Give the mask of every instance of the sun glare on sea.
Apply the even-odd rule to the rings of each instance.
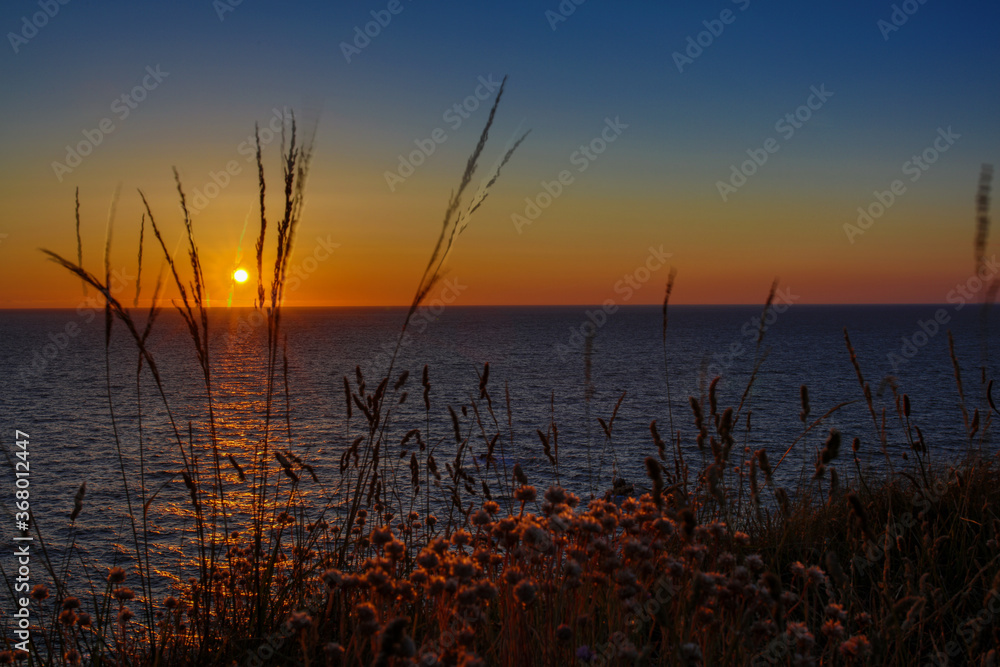
[[[248,278],[248,274],[246,270],[242,269],[237,269],[233,274],[233,278],[236,282],[241,283],[245,282]]]

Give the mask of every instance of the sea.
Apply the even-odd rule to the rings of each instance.
[[[660,306],[602,307],[454,307],[418,311],[401,339],[406,308],[283,309],[270,422],[271,441],[312,467],[318,481],[299,468],[302,502],[336,507],[342,454],[367,429],[356,404],[349,420],[343,382],[372,394],[392,363],[384,455],[397,470],[385,482],[409,480],[408,459],[398,457],[403,434],[416,428],[442,467],[457,454],[454,414],[465,446],[463,465],[501,498],[503,490],[494,473],[475,474],[492,436],[501,433],[494,455],[502,466],[520,464],[530,482],[543,489],[556,481],[584,498],[604,493],[618,476],[640,488],[648,485],[643,460],[658,453],[649,429],[653,420],[665,441],[679,431],[681,450],[694,475],[712,454],[698,449],[691,399],[702,402],[709,422],[709,386],[716,376],[717,413],[731,407],[739,414],[730,466],[740,466],[750,452],[764,448],[774,464],[791,448],[775,477],[791,490],[812,468],[832,428],[840,432],[843,445],[834,466],[845,484],[860,470],[871,476],[914,464],[910,442],[919,426],[933,465],[956,464],[972,449],[996,453],[992,428],[970,441],[966,424],[978,410],[981,425],[990,412],[985,389],[1000,365],[998,308],[952,303],[937,305],[813,306],[776,304],[764,318],[761,306],[670,306],[665,336]],[[0,419],[5,462],[0,495],[0,537],[10,546],[15,533],[16,462],[27,461],[32,529],[57,561],[75,550],[73,562],[109,565],[125,562],[132,544],[130,516],[141,520],[142,504],[134,492],[143,484],[147,490],[149,527],[161,562],[182,561],[190,546],[190,504],[181,474],[181,449],[209,469],[206,380],[186,324],[168,307],[156,319],[145,342],[163,386],[161,396],[147,363],[141,362],[131,333],[116,319],[107,338],[104,310],[75,310],[0,310]],[[227,485],[240,485],[229,455],[247,471],[253,469],[251,445],[259,440],[266,413],[267,359],[265,318],[255,309],[208,310],[211,401]],[[845,340],[846,330],[874,404],[874,420]],[[907,394],[912,411],[907,421],[898,412],[895,395]],[[87,485],[78,519],[70,521],[75,496],[83,483]],[[803,418],[800,387],[807,387],[810,411]],[[430,385],[428,411],[421,380],[425,367]],[[887,431],[887,452],[881,449],[876,422]],[[539,432],[549,439],[556,467],[545,453]],[[148,313],[133,311],[141,336]],[[8,577],[15,566],[10,557],[0,557]],[[488,363],[487,398],[479,390]],[[397,391],[394,386],[404,371],[409,377]],[[125,481],[134,489],[130,500],[123,491]],[[850,444],[858,438],[857,463]]]

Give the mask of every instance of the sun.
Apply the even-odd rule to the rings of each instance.
[[[241,268],[235,271],[232,276],[235,281],[239,283],[243,283],[247,281],[248,277],[247,271]]]

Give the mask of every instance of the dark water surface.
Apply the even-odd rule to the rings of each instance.
[[[754,449],[765,447],[775,462],[801,432],[799,386],[809,386],[812,420],[839,403],[853,400],[800,442],[778,474],[791,487],[805,464],[810,465],[831,426],[846,438],[840,475],[850,477],[849,442],[859,436],[863,466],[883,466],[874,426],[846,348],[842,328],[847,327],[879,412],[885,406],[890,452],[897,462],[908,446],[894,406],[889,376],[910,396],[914,416],[936,461],[958,461],[968,446],[946,331],[953,331],[969,413],[984,405],[983,363],[987,379],[997,377],[997,336],[984,329],[979,306],[796,306],[772,315],[762,345],[756,350],[761,307],[671,307],[667,346],[673,419],[691,463],[700,461],[688,396],[702,397],[711,378],[720,374],[719,410],[739,405],[758,354],[766,355],[744,405],[737,442]],[[454,407],[471,439],[471,454],[482,455],[486,449],[471,407],[476,400],[490,437],[496,431],[477,390],[484,361],[491,364],[489,387],[509,464],[520,461],[532,482],[542,487],[554,478],[536,432],[558,423],[560,481],[584,497],[592,487],[608,488],[613,464],[629,480],[644,481],[642,458],[655,452],[648,424],[656,418],[662,434],[670,432],[659,308],[636,306],[608,315],[582,307],[451,307],[438,317],[421,315],[401,352],[392,378],[409,369],[408,400],[395,409],[387,442],[396,444],[407,429],[426,426],[419,374],[427,363],[432,385],[429,442],[437,447],[442,461],[454,456],[455,441],[448,406]],[[138,384],[136,348],[122,326],[115,323],[106,367],[103,316],[100,311],[0,311],[0,411],[4,450],[13,455],[15,428],[30,434],[31,500],[36,522],[57,553],[71,534],[68,519],[77,487],[86,480],[87,495],[74,537],[87,557],[106,565],[122,557],[119,545],[130,541],[119,459],[109,411],[113,405],[126,476],[136,485],[144,473],[147,488],[160,490],[149,515],[165,559],[183,560],[182,540],[189,510],[177,442],[147,369]],[[342,378],[361,364],[371,393],[385,369],[406,311],[395,309],[291,309],[284,311],[291,413],[286,425],[282,393],[273,434],[284,444],[314,466],[321,483],[306,491],[312,501],[323,505],[336,488],[340,453],[364,429],[357,410],[348,426]],[[266,370],[262,325],[252,310],[211,311],[213,398],[223,455],[232,454],[245,468],[251,465],[250,443],[260,438]],[[203,443],[206,415],[205,386],[187,330],[176,313],[163,312],[148,343],[160,371],[175,422],[186,443],[189,421]],[[8,468],[3,480],[3,539],[12,544],[14,475]],[[587,404],[584,333],[595,330],[591,356],[592,399]],[[623,393],[609,448],[596,418],[608,419]],[[138,413],[143,416],[144,465],[140,467]],[[509,391],[513,442],[510,446],[505,388]],[[234,470],[226,465],[226,480],[237,488]],[[750,432],[744,430],[747,412],[752,412]],[[199,464],[210,463],[203,448]]]

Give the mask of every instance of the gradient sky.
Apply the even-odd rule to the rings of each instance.
[[[70,0],[34,34],[23,23],[40,10],[39,1],[9,0],[0,10],[4,43],[0,48],[0,307],[73,307],[81,301],[80,284],[40,255],[42,246],[75,258],[74,189],[80,187],[84,264],[96,272],[101,266],[109,204],[118,185],[122,189],[112,241],[112,265],[134,275],[143,188],[171,246],[180,236],[182,224],[170,168],[177,167],[190,199],[233,159],[241,170],[193,220],[213,305],[226,305],[246,219],[248,240],[257,233],[256,171],[240,151],[257,121],[265,126],[275,109],[295,109],[301,120],[318,120],[315,158],[292,266],[304,270],[289,305],[375,305],[408,303],[435,240],[443,211],[487,116],[487,101],[454,129],[443,113],[475,92],[481,78],[510,78],[480,176],[519,131],[532,130],[455,249],[447,270],[462,288],[458,304],[659,303],[669,270],[661,268],[627,298],[618,281],[636,272],[661,245],[678,271],[675,303],[760,303],[775,276],[804,303],[938,302],[973,273],[974,196],[981,164],[1000,161],[1000,9],[995,2],[909,1],[907,21],[885,37],[877,22],[892,20],[891,2],[704,2],[680,7],[588,0],[552,28],[560,2],[467,3],[400,0],[401,11],[348,63],[342,49],[389,1],[333,3],[244,0],[219,17],[224,0],[164,3]],[[770,137],[780,148],[725,202],[716,185]],[[385,175],[439,127],[448,139],[392,192]],[[574,180],[532,224],[517,229],[511,218],[567,168]],[[844,228],[898,178],[906,189],[874,224],[850,242]],[[52,167],[108,117],[115,126],[78,166],[59,180]],[[834,94],[788,139],[774,126],[822,85]],[[571,156],[600,135],[610,117],[628,126],[581,174]],[[933,145],[941,127],[960,137],[914,182],[903,164]],[[123,119],[112,105],[158,66],[167,76]],[[673,57],[724,13],[731,21],[680,73]],[[278,140],[264,150],[272,194],[278,190]],[[308,263],[321,240],[338,246],[325,262]],[[236,288],[234,304],[250,302],[250,284]],[[147,272],[162,263],[147,244]]]

